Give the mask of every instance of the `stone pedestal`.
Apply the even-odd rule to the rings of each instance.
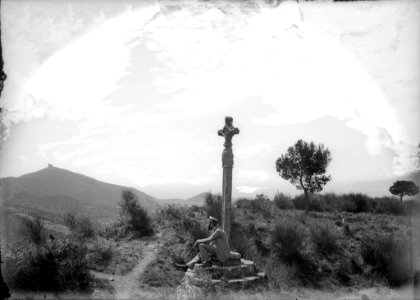
[[[233,156],[232,148],[224,148],[222,155],[223,174],[222,191],[223,191],[222,198],[222,227],[224,231],[225,231],[227,235],[230,241],[230,231],[231,223],[230,225],[231,205],[232,183]]]
[[[249,260],[241,259],[240,264],[235,266],[222,266],[212,265],[211,267],[203,268],[201,264],[196,264],[193,270],[188,270],[185,275],[190,284],[200,286],[223,283],[229,286],[235,287],[235,286],[243,288],[248,287],[254,284],[260,284],[265,278],[265,272],[258,272],[258,271],[253,262]]]

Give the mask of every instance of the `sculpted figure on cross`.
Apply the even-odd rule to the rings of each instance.
[[[221,136],[225,137],[225,141],[224,146],[226,148],[231,148],[232,146],[232,138],[235,134],[239,134],[239,129],[235,127],[233,127],[233,118],[229,116],[226,116],[225,119],[225,125],[222,130],[218,130],[218,135]]]

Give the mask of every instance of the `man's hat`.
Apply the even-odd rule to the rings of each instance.
[[[219,222],[219,220],[218,219],[211,216],[210,215],[208,219],[211,223],[216,224],[220,223]]]

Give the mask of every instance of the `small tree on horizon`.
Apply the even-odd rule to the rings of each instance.
[[[416,195],[419,191],[419,188],[414,182],[410,181],[396,181],[389,189],[390,193],[392,194],[400,197],[401,203],[403,200],[403,196],[412,196]]]
[[[305,197],[305,210],[307,210],[309,199],[309,194],[312,193],[322,191],[324,185],[325,185],[331,180],[331,176],[324,175],[331,160],[331,156],[330,152],[323,144],[315,145],[312,141],[308,143],[300,139],[296,143],[293,147],[289,147],[286,153],[276,160],[276,169],[281,177],[289,181],[299,190],[303,190]]]

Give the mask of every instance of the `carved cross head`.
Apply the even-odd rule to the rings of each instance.
[[[225,141],[224,146],[226,148],[231,148],[232,146],[232,138],[235,134],[239,134],[239,129],[234,127],[233,126],[233,118],[229,116],[226,116],[225,119],[225,125],[222,130],[218,130],[218,135],[221,136],[225,137]]]

